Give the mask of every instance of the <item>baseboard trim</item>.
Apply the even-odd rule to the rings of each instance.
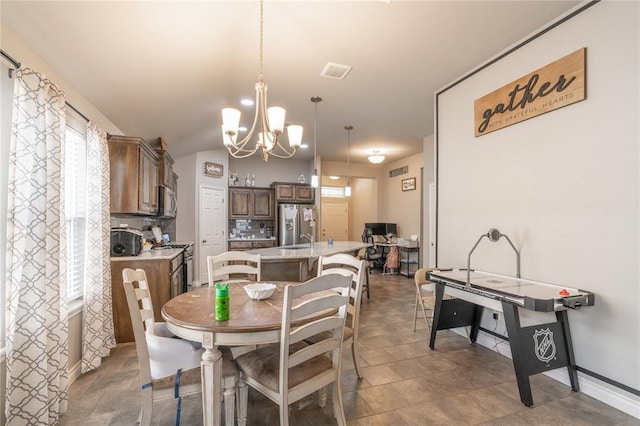
[[[591,376],[578,372],[578,379],[581,392],[625,413],[640,420],[640,398],[621,389],[614,387]],[[500,340],[486,333],[480,332],[477,339],[477,343],[512,360],[512,356],[508,342]],[[566,369],[557,369],[542,373],[549,377],[570,387],[569,377]],[[468,338],[464,328],[460,328],[450,330],[466,338]]]
[[[69,385],[76,381],[75,380],[79,378],[81,374],[81,361],[79,361],[69,369]]]

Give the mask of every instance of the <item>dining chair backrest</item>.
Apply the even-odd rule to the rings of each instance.
[[[259,254],[251,254],[241,251],[228,251],[215,256],[208,256],[207,260],[208,264],[209,285],[212,286],[217,282],[225,281],[223,282],[246,281],[261,281],[261,259]]]
[[[342,360],[341,356],[343,336],[352,279],[343,275],[335,274],[326,274],[309,280],[303,283],[285,286],[284,296],[280,351],[280,372],[287,372],[311,359],[329,354],[332,363],[331,368],[319,373],[290,389],[289,382],[289,374],[279,374],[279,388],[284,406],[322,388],[331,383],[336,383],[333,387],[341,387]],[[296,322],[310,315],[321,313],[329,310],[335,310],[333,314],[303,325],[292,327],[292,323]],[[306,343],[310,337],[321,335],[323,339],[311,344]],[[334,406],[342,402],[334,399]]]
[[[195,346],[190,342],[181,339],[177,339],[168,331],[164,322],[155,322],[150,290],[145,271],[141,269],[134,270],[126,267],[122,272],[124,289],[133,329],[139,366],[141,390],[142,394],[142,404],[138,423],[142,425],[149,425],[151,420],[153,402],[158,400],[173,399],[180,396],[196,394],[201,392],[200,378],[200,365],[203,349]],[[175,377],[178,371],[183,372],[177,386]],[[176,414],[176,422],[180,417],[180,408]],[[176,395],[176,387],[179,388],[179,395]]]
[[[144,326],[143,331],[148,330],[154,330],[155,321],[152,300],[149,288],[149,285],[145,271],[142,269],[135,269],[125,268],[122,272],[125,288],[130,314],[132,314],[132,306],[129,302],[130,295],[126,293],[129,287],[134,291],[135,300],[131,300],[137,304],[135,304],[136,310],[139,309],[139,314]],[[132,287],[134,283],[137,283],[137,288]],[[134,336],[136,330],[134,325]]]
[[[145,271],[141,269],[136,270],[125,268],[122,272],[124,289],[131,320],[139,363],[141,383],[151,383],[151,372],[149,360],[149,353],[146,341],[145,329],[153,329],[154,321],[154,317],[152,303]],[[138,284],[137,288],[134,287],[134,283]]]
[[[318,263],[318,276],[329,274],[339,274],[350,277],[352,281],[350,289],[350,298],[348,308],[348,313],[347,326],[354,329],[354,333],[357,333],[359,314],[366,270],[366,261],[357,258],[349,254],[343,253],[327,256],[320,256]]]

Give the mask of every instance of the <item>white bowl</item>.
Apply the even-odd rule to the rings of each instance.
[[[260,300],[265,299],[271,297],[274,292],[276,288],[276,284],[262,283],[257,284],[252,284],[244,285],[244,289],[249,297],[255,300]]]

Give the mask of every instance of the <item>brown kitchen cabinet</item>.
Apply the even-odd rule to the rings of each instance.
[[[137,269],[144,269],[148,280],[155,320],[162,323],[161,309],[166,302],[182,292],[183,284],[182,271],[183,252],[170,259],[146,260],[111,260],[112,302],[115,338],[117,343],[131,342],[135,341],[131,324],[129,311],[123,286],[122,270],[126,268]]]
[[[272,240],[264,241],[266,240],[258,241],[244,240],[246,241],[229,241],[228,246],[229,244],[229,251],[248,250],[262,248],[271,248],[276,246],[276,241]]]
[[[156,150],[160,158],[159,167],[159,184],[166,186],[170,188],[175,191],[175,176],[177,176],[173,171],[173,165],[175,161],[166,150]]]
[[[275,216],[274,191],[271,189],[266,188],[262,189],[253,189],[252,192],[253,199],[252,218],[257,219],[273,219]]]
[[[156,215],[158,210],[158,173],[160,157],[142,138],[134,137],[111,135],[108,140],[110,163],[110,210],[112,214]]]
[[[309,185],[303,184],[274,182],[271,186],[274,188],[276,201],[279,202],[306,203],[313,203],[315,199],[315,190]]]
[[[275,216],[274,191],[269,188],[241,188],[229,187],[229,219],[273,219]]]

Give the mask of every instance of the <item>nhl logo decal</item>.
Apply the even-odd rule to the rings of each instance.
[[[551,332],[549,328],[544,329],[536,330],[533,336],[535,344],[535,354],[538,359],[542,362],[548,362],[555,357],[556,353],[556,348],[555,343],[553,339],[553,332]]]

